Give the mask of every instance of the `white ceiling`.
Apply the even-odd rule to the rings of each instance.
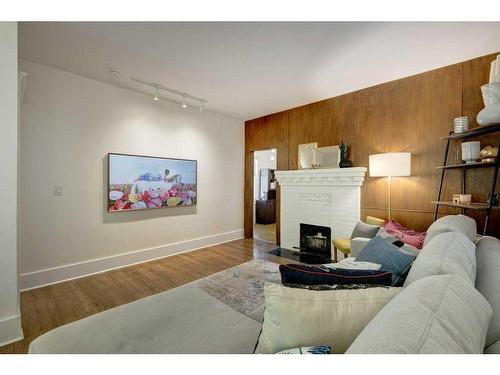
[[[436,68],[500,50],[500,23],[353,23],[339,22],[317,23],[304,22],[298,23],[149,23],[145,22],[63,23],[57,22],[35,23],[22,22],[19,26],[20,57],[119,86],[153,93],[128,79],[132,75],[208,99],[207,109],[241,119],[246,120]],[[109,74],[110,67],[119,70],[122,78],[114,80]]]

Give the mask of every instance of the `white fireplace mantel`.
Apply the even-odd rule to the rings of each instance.
[[[281,188],[280,212],[281,247],[293,250],[299,247],[300,241],[299,235],[300,223],[310,224],[330,227],[332,231],[332,238],[343,237],[350,237],[354,227],[360,219],[360,193],[367,169],[363,167],[348,168],[316,169],[281,171],[276,171],[275,176]]]
[[[346,186],[350,185],[355,186],[362,186],[367,169],[364,167],[354,167],[352,168],[342,168],[320,169],[291,170],[285,171],[276,171],[275,175],[278,181],[281,186],[290,185],[303,185],[307,186],[314,185],[337,185]]]

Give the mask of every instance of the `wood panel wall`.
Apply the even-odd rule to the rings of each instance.
[[[368,156],[375,153],[405,151],[412,153],[412,177],[393,178],[392,191],[392,217],[407,226],[419,230],[425,230],[433,221],[434,206],[430,202],[436,198],[440,175],[435,167],[442,165],[446,142],[439,138],[446,136],[453,126],[453,118],[467,114],[472,126],[479,126],[475,121],[476,114],[484,107],[480,87],[488,81],[490,63],[498,54],[493,54],[372,87],[347,94],[247,121],[245,127],[245,236],[250,238],[253,234],[253,151],[277,148],[278,170],[297,169],[298,145],[303,143],[318,142],[319,147],[338,144],[342,140],[349,145],[349,158],[355,166],[368,166]],[[372,178],[367,175],[361,194],[361,218],[368,215],[387,218],[387,183],[385,178]],[[489,190],[493,168],[467,170],[466,186],[475,201],[485,201]],[[447,200],[451,200],[451,194],[460,192],[460,172],[452,170],[447,173],[443,195]],[[489,233],[498,236],[500,232],[500,213],[498,209],[490,218]],[[455,142],[448,157],[450,161],[460,161],[459,142]],[[498,135],[481,138],[482,146],[498,144]],[[479,229],[483,227],[484,213],[468,211],[477,220]],[[455,208],[441,208],[440,214],[459,213]],[[279,229],[279,211],[277,215]]]

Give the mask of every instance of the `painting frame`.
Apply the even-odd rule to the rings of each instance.
[[[114,152],[110,152],[106,154],[107,160],[107,176],[106,199],[105,198],[106,210],[108,213],[131,212],[163,209],[165,208],[196,207],[198,203],[198,161],[194,159],[175,158],[158,156]],[[157,159],[173,161],[192,162],[194,163],[194,176],[195,180],[194,187],[194,191],[195,195],[193,204],[188,205],[182,205],[168,206],[168,205],[157,207],[149,207],[129,209],[119,209],[121,210],[111,209],[110,204],[111,180],[111,156],[122,156],[140,158]]]

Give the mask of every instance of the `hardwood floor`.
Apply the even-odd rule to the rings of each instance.
[[[42,334],[60,326],[108,309],[179,286],[256,258],[282,263],[290,263],[290,260],[267,254],[268,251],[273,249],[277,246],[265,241],[242,239],[165,258],[52,285],[27,291],[21,293],[21,314],[24,339],[15,343],[0,347],[0,353],[26,353],[30,342]]]
[[[254,229],[253,234],[254,238],[270,242],[274,244],[276,243],[276,223],[272,223],[274,224],[269,224],[265,225],[261,224],[254,224]]]

